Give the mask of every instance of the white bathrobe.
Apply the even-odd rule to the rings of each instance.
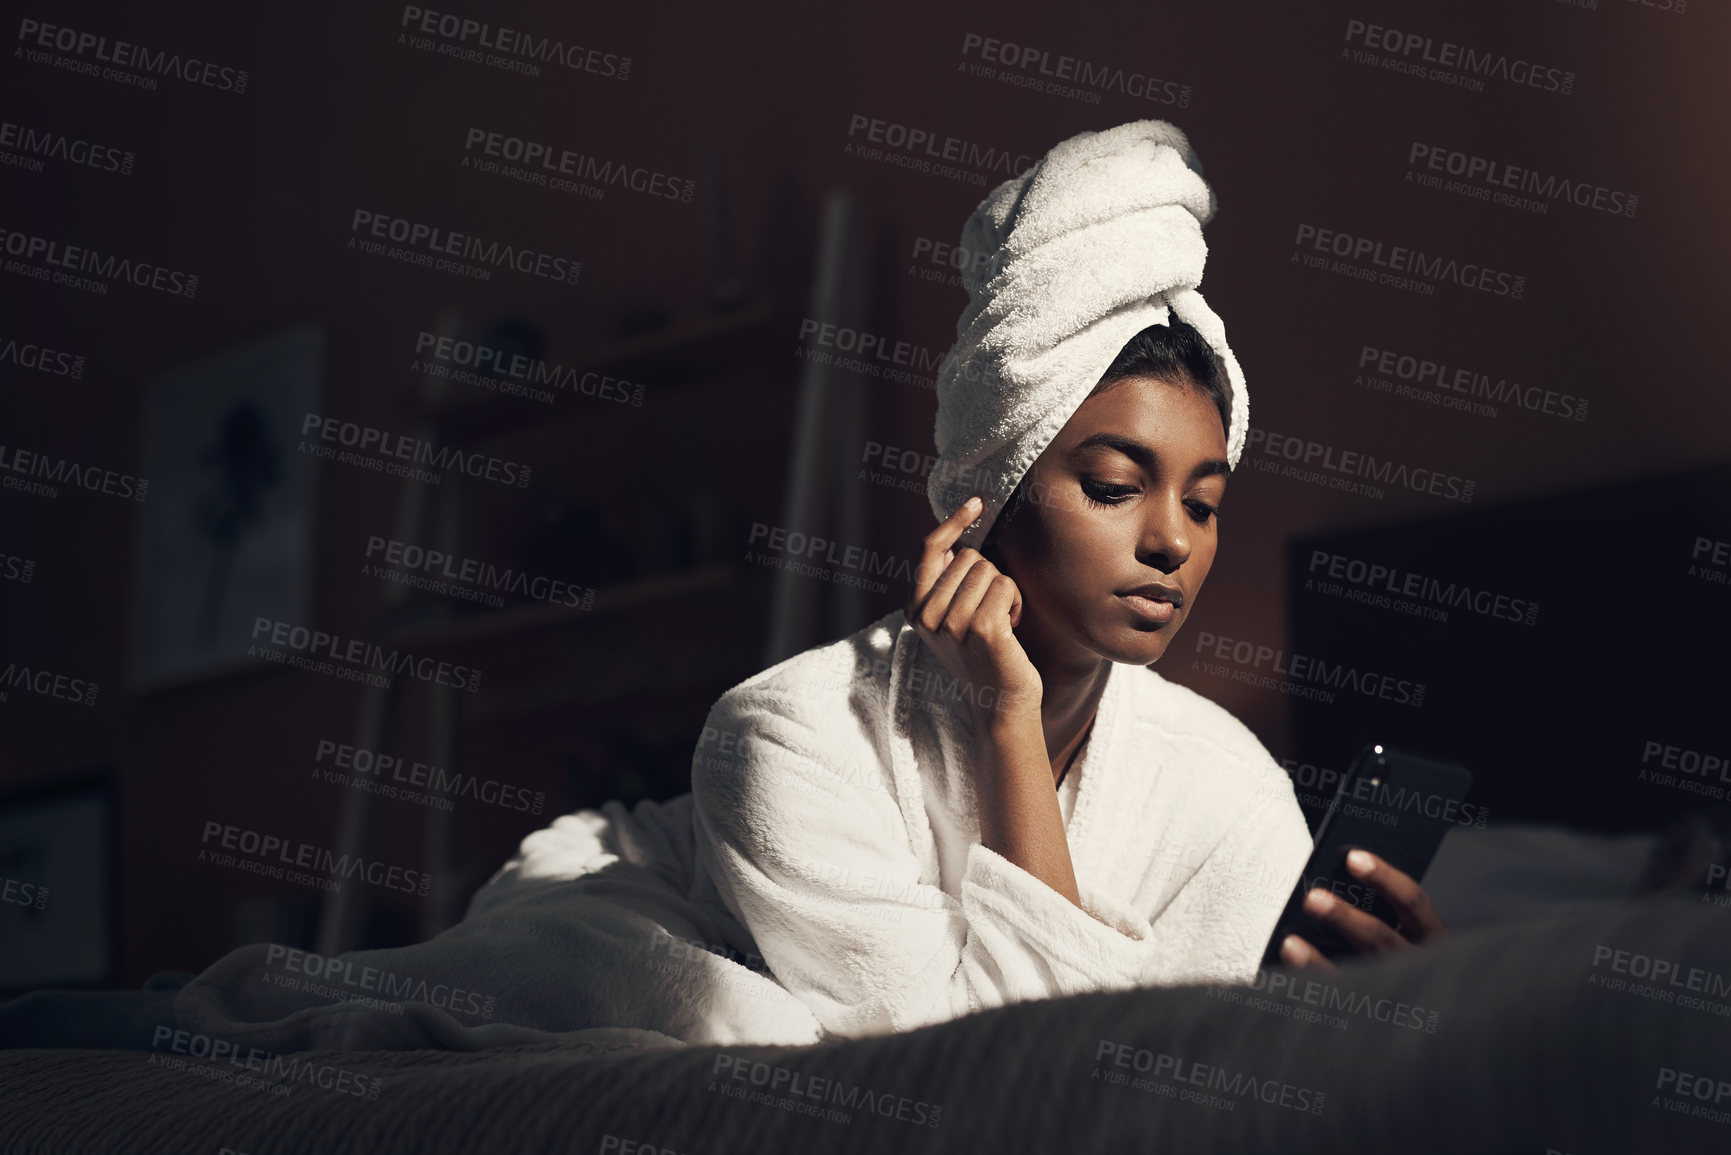
[[[1113,664],[1092,734],[1057,792],[1083,909],[981,843],[970,765],[971,710],[934,655],[897,610],[847,638],[796,655],[729,690],[712,709],[693,761],[694,900],[724,906],[744,927],[778,982],[808,1006],[826,1034],[852,1037],[909,1029],[1021,1000],[1193,981],[1248,982],[1312,846],[1288,777],[1251,731],[1222,707],[1142,666]]]
[[[479,1047],[626,1037],[663,1043],[808,1045],[832,1037],[900,1031],[1020,1000],[1191,980],[1248,981],[1311,844],[1287,777],[1249,731],[1222,708],[1142,667],[1113,665],[1093,732],[1057,794],[1085,911],[979,843],[969,764],[971,717],[933,654],[895,611],[848,638],[798,654],[726,692],[713,707],[693,758],[693,793],[566,814],[535,833],[473,898],[464,921],[423,944],[344,953],[324,984],[290,983],[271,943],[236,948],[175,995],[180,1026],[267,1050]],[[422,1001],[402,1008],[342,997],[367,972],[470,992],[493,1013],[478,1016]]]

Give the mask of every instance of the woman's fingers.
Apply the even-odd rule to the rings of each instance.
[[[1040,702],[1041,680],[1013,632],[1022,617],[1023,601],[1019,587],[974,547],[956,548],[956,542],[984,505],[977,495],[961,506],[925,538],[915,594],[906,607],[907,621],[936,652],[949,675],[968,686],[989,686],[996,691],[991,700],[1005,706]]]
[[[961,572],[961,577],[955,583],[939,626],[953,641],[962,642],[975,628],[982,602],[998,575],[995,567],[975,551],[965,550],[955,558],[939,584],[940,590],[951,583],[951,574]]]
[[[1304,938],[1296,934],[1288,934],[1282,942],[1280,957],[1287,965],[1300,968],[1306,967],[1333,971],[1339,968]]]
[[[1022,599],[1019,588],[1013,580],[999,571],[994,577],[986,594],[981,603],[981,614],[1002,615],[1012,629],[1019,625],[1022,607]]]
[[[1375,955],[1401,949],[1410,945],[1392,928],[1370,913],[1342,900],[1324,888],[1318,887],[1307,893],[1304,902],[1306,912],[1331,926],[1364,954]]]
[[[1413,878],[1371,853],[1356,848],[1348,853],[1346,863],[1349,873],[1387,899],[1401,918],[1399,931],[1368,912],[1318,886],[1305,895],[1304,909],[1314,918],[1331,926],[1361,953],[1374,956],[1409,949],[1414,945],[1444,938],[1450,933],[1422,888]],[[1292,966],[1319,965],[1327,961],[1312,945],[1296,935],[1289,935],[1282,943],[1281,958]]]
[[[991,709],[997,711],[1037,710],[1043,695],[1043,686],[1014,631],[1020,613],[1021,595],[1016,583],[1006,575],[994,571],[985,585],[983,596],[974,614],[974,631],[983,641],[993,660]],[[975,573],[984,572],[990,565],[975,568]]]
[[[1356,849],[1347,854],[1347,869],[1356,878],[1366,883],[1384,895],[1399,914],[1402,933],[1413,942],[1421,943],[1446,937],[1450,932],[1421,886],[1407,874],[1368,851]]]
[[[913,615],[912,624],[934,634],[944,627],[950,620],[953,603],[959,590],[975,568],[990,564],[975,551],[965,549],[953,555]]]
[[[953,559],[951,548],[965,530],[978,516],[983,507],[982,499],[977,496],[968,499],[923,539],[920,563],[915,575],[913,595],[908,605],[906,615],[910,622],[914,620],[935,585]]]

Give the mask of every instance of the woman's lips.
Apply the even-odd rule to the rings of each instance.
[[[1176,609],[1170,601],[1160,601],[1138,594],[1122,595],[1123,599],[1139,617],[1147,621],[1157,623],[1165,623],[1171,621],[1175,615]]]

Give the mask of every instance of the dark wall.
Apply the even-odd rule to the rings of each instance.
[[[1371,740],[1435,751],[1467,765],[1476,775],[1471,801],[1497,821],[1551,821],[1618,832],[1659,828],[1696,808],[1731,801],[1731,751],[1725,743],[1726,680],[1712,656],[1731,650],[1725,567],[1709,563],[1713,547],[1699,529],[1731,519],[1731,470],[1721,466],[1599,486],[1401,525],[1295,539],[1288,560],[1292,632],[1288,668],[1303,654],[1296,681],[1317,693],[1296,699],[1298,746],[1315,760],[1297,771],[1306,793],[1327,790],[1329,770],[1342,770],[1358,747]]]

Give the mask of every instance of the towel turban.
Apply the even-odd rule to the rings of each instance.
[[[1056,145],[1024,175],[997,186],[963,226],[961,248],[982,271],[965,279],[971,300],[957,322],[957,342],[942,364],[937,382],[936,463],[928,477],[927,498],[940,521],[976,492],[984,498],[984,511],[957,544],[978,548],[1019,481],[1090,393],[1126,343],[1143,329],[1176,315],[1197,330],[1223,362],[1232,390],[1227,443],[1228,461],[1236,468],[1248,427],[1248,398],[1240,368],[1225,339],[1224,325],[1198,292],[1207,251],[1201,231],[1218,206],[1184,134],[1169,122],[1142,119],[1103,131],[1081,133]]]

